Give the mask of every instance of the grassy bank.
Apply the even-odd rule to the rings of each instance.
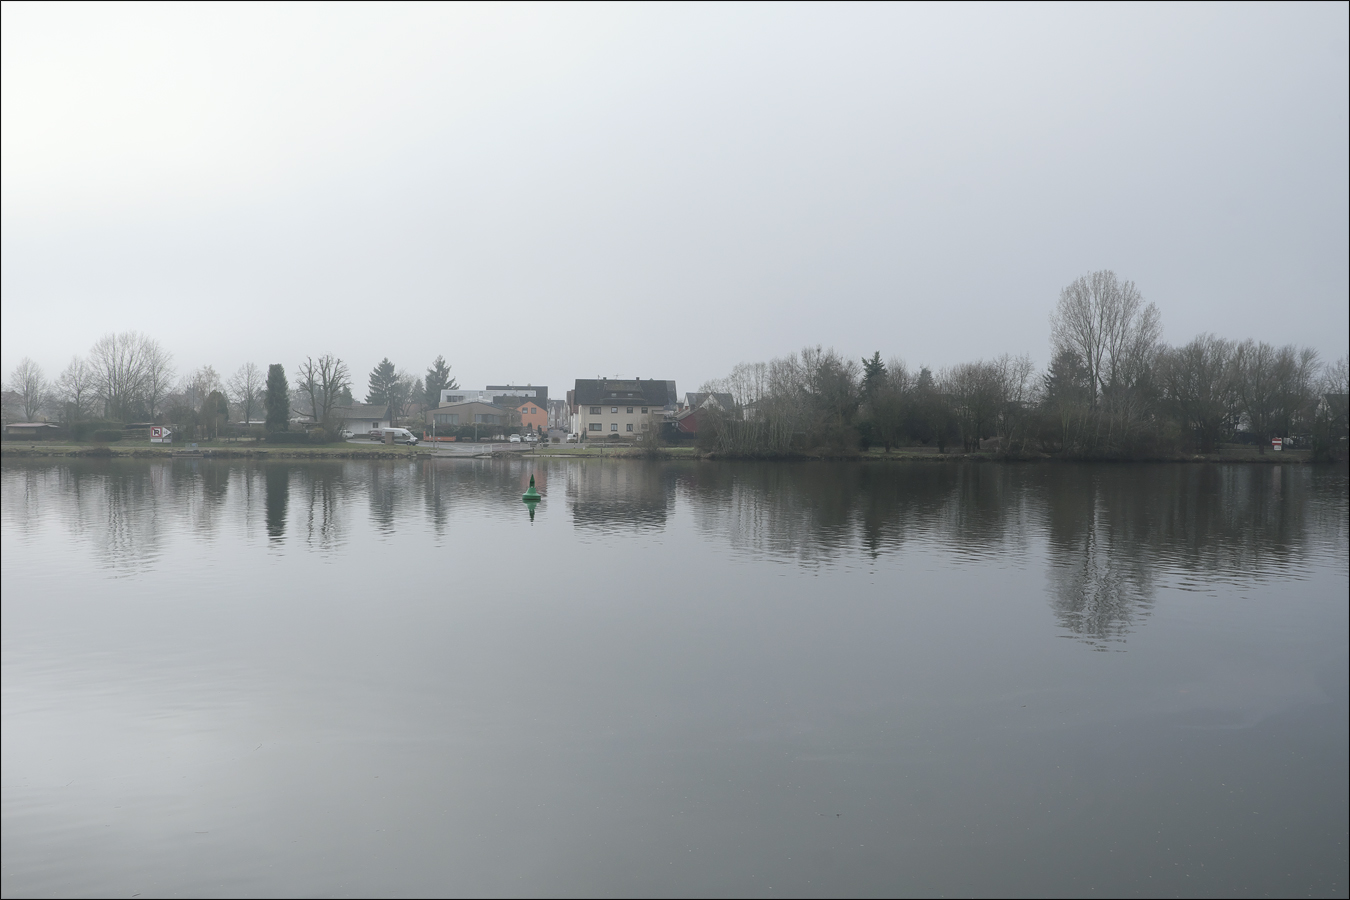
[[[201,458],[302,459],[326,458],[353,459],[406,459],[431,456],[430,451],[420,448],[371,444],[369,448],[344,442],[325,445],[308,445],[290,446],[248,442],[210,441],[197,442],[197,449],[192,449],[179,445],[167,446],[146,441],[121,441],[108,445],[23,441],[5,441],[0,447],[0,454],[7,458],[48,457],[163,458]]]
[[[864,451],[837,451],[822,449],[814,451],[767,455],[741,454],[726,454],[702,451],[692,447],[663,448],[654,451],[629,448],[572,446],[568,447],[549,447],[526,455],[533,457],[575,458],[631,458],[782,461],[946,462],[958,460],[998,462],[1212,462],[1268,464],[1290,464],[1311,462],[1311,450],[1268,451],[1263,454],[1253,448],[1224,449],[1208,454],[1182,454],[1134,459],[1090,459],[1068,458],[1045,454],[1031,454],[1009,457],[986,451],[967,453],[952,451],[942,453],[932,447],[914,447],[896,448],[889,451],[874,448]]]
[[[864,451],[819,451],[774,455],[733,455],[712,453],[685,446],[652,450],[623,446],[548,445],[533,451],[492,451],[485,445],[483,455],[512,458],[809,461],[941,462],[958,460],[1000,462],[1064,461],[1081,462],[1191,462],[1273,464],[1299,464],[1311,462],[1311,450],[1269,451],[1262,453],[1251,447],[1225,448],[1210,454],[1186,454],[1131,460],[1070,460],[1045,454],[1007,458],[991,452],[962,453],[954,452],[941,453],[931,447],[905,447],[886,451],[874,448]],[[425,459],[437,456],[426,444],[413,447],[340,443],[325,445],[286,446],[247,442],[198,442],[197,449],[152,444],[147,441],[125,441],[107,445],[21,441],[6,441],[0,444],[0,455],[6,458],[69,457],[140,458],[343,459]]]

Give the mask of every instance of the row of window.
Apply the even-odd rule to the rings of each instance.
[[[602,407],[596,406],[590,406],[590,415],[602,415]],[[635,407],[626,407],[626,414],[633,414]],[[646,407],[641,407],[641,414],[648,414],[650,408]],[[617,414],[619,411],[619,407],[611,407],[611,414]]]
[[[460,425],[460,415],[455,413],[449,414],[433,414],[433,420],[436,425],[455,426]],[[473,423],[498,425],[507,424],[502,416],[489,414],[473,414]]]
[[[603,423],[589,423],[588,430],[594,432],[599,432],[603,431]],[[609,431],[616,432],[620,429],[618,423],[610,423]],[[633,423],[626,424],[626,431],[631,433],[635,431]],[[649,426],[646,422],[641,425],[643,431],[649,430]]]

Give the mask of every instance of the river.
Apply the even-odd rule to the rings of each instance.
[[[1347,896],[1350,533],[1346,470],[1309,466],[641,462],[629,460],[490,460],[282,462],[106,460],[6,461],[1,469],[3,896],[742,895]],[[533,474],[544,499],[532,513],[519,499]]]

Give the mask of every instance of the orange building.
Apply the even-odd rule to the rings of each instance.
[[[532,426],[534,431],[543,432],[547,430],[547,412],[546,405],[538,402],[533,398],[511,398],[501,397],[501,401],[520,399],[520,403],[517,409],[520,415],[520,423],[523,428],[529,430]]]

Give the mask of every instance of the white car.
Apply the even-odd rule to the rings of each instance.
[[[522,442],[522,437],[518,434],[511,434],[509,438],[509,443],[518,443]]]
[[[394,443],[401,444],[416,445],[420,440],[406,428],[396,427],[372,429],[369,433],[369,438],[373,441],[382,443],[386,434],[392,434]]]
[[[538,442],[539,438],[537,434],[532,432],[525,435],[525,441],[533,443]]]
[[[566,435],[565,441],[569,443],[574,443],[579,442],[579,435],[576,433],[570,433]]]

